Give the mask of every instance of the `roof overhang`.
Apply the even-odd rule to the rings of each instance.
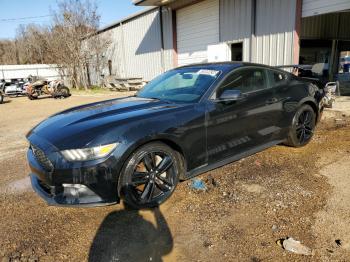
[[[161,6],[168,5],[170,3],[176,1],[174,0],[132,0],[132,1],[134,5],[143,6]]]

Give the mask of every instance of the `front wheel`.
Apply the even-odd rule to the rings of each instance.
[[[2,104],[4,100],[4,96],[0,93],[0,104]]]
[[[121,196],[128,205],[136,209],[155,207],[165,202],[172,194],[179,180],[179,176],[182,171],[182,159],[178,152],[175,151],[165,144],[157,142],[153,142],[145,145],[135,151],[126,162],[119,180],[118,190]]]
[[[312,107],[306,104],[300,107],[295,114],[289,131],[288,138],[286,144],[290,146],[296,147],[300,147],[305,145],[310,142],[312,137],[314,133],[316,122],[316,115]]]

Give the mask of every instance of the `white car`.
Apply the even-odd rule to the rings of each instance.
[[[25,94],[25,90],[21,87],[24,86],[19,83],[18,84],[16,83],[6,82],[4,86],[4,91],[5,95],[12,96],[16,96]]]

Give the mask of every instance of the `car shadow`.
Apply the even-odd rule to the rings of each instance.
[[[88,261],[92,262],[101,261],[162,261],[163,256],[170,253],[173,248],[173,239],[166,221],[158,207],[150,210],[154,216],[155,225],[143,218],[137,210],[121,210],[110,213],[103,221],[94,239],[90,249]]]

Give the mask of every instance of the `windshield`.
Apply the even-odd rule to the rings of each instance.
[[[212,84],[217,78],[220,74],[220,71],[200,68],[181,68],[179,69],[171,70],[157,77],[146,85],[143,89],[138,92],[137,96],[144,98],[152,98],[177,102],[194,102],[199,100],[205,92]]]

